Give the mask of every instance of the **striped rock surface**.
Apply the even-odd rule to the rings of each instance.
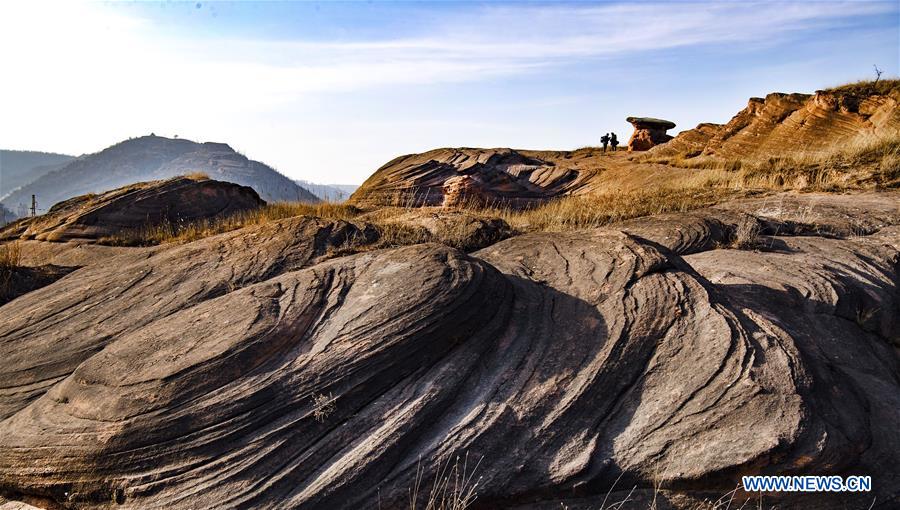
[[[740,214],[776,223],[761,201],[701,212],[638,220],[613,228],[567,233],[531,234],[510,238],[469,255],[439,244],[425,244],[327,259],[327,250],[350,235],[348,224],[301,219],[254,227],[170,249],[111,259],[106,268],[86,267],[0,308],[2,414],[0,424],[0,491],[73,508],[405,508],[418,479],[423,506],[435,479],[473,474],[478,508],[597,508],[612,489],[636,487],[633,505],[659,489],[658,507],[692,508],[733,489],[742,474],[872,474],[875,494],[803,495],[774,501],[789,508],[869,507],[890,508],[898,504],[900,448],[900,377],[898,313],[900,218],[895,194],[869,194],[860,203],[880,203],[878,228],[863,235],[763,236],[759,251],[710,249],[728,239]],[[817,219],[822,224],[842,221],[839,213],[857,197],[850,196]]]

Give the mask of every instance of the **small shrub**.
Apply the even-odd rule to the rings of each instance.
[[[323,394],[318,394],[313,396],[313,416],[316,421],[322,423],[334,412],[336,408],[334,403],[334,399],[331,393],[327,395]]]
[[[751,215],[743,215],[741,220],[737,225],[734,232],[731,247],[736,249],[751,250],[757,248],[759,244],[760,227],[756,218]]]

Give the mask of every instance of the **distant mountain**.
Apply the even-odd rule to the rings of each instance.
[[[358,185],[338,184],[317,184],[303,180],[295,180],[297,184],[311,192],[323,201],[336,202],[342,202],[348,199],[359,186]]]
[[[76,158],[74,156],[52,153],[29,151],[7,150],[0,150],[0,198],[17,188],[27,184],[43,175],[58,169]]]
[[[5,207],[0,203],[0,226],[2,226],[16,219],[17,219],[17,215],[16,215],[11,211]]]
[[[36,194],[39,209],[45,210],[56,203],[75,196],[106,191],[136,182],[159,180],[192,173],[203,173],[216,180],[226,181],[251,187],[266,201],[290,201],[319,202],[317,197],[265,164],[251,160],[223,143],[199,143],[184,139],[173,139],[151,135],[123,141],[98,153],[82,156],[14,191],[0,201],[10,209],[15,209],[21,203],[29,203],[31,194]]]

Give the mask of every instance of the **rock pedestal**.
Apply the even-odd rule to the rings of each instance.
[[[673,137],[667,134],[666,131],[675,127],[677,125],[670,121],[661,119],[640,117],[629,117],[625,120],[634,126],[635,130],[628,142],[628,151],[640,151],[647,150],[654,146],[671,140]]]
[[[482,180],[475,176],[471,175],[459,175],[446,180],[443,185],[443,207],[483,206],[489,202],[489,198]]]

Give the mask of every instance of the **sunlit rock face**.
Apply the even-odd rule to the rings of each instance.
[[[625,120],[632,124],[635,129],[628,142],[628,151],[645,151],[655,146],[666,142],[672,139],[672,136],[668,135],[666,131],[675,127],[675,123],[667,120],[644,117],[629,117]]]

